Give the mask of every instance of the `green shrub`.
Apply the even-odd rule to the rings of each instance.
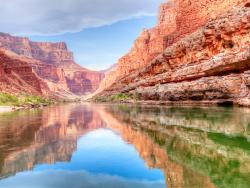
[[[130,98],[130,96],[126,94],[122,93],[118,93],[120,94],[112,95],[111,97],[111,101],[120,101],[129,100]]]
[[[5,106],[11,105],[15,106],[30,105],[39,105],[44,104],[48,105],[53,103],[53,101],[39,96],[34,96],[26,94],[20,94],[16,96],[11,94],[7,93],[0,92],[0,105],[7,105]]]
[[[4,93],[0,92],[0,105],[6,105],[17,104],[18,102],[18,98],[16,96],[6,93]]]
[[[124,93],[120,93],[118,94],[107,96],[97,96],[92,99],[93,101],[98,102],[119,102],[129,100],[131,98],[130,95]]]

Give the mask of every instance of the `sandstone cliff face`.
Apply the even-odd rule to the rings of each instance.
[[[13,59],[6,55],[4,52],[0,51],[0,90],[3,91],[12,93],[21,92],[26,92],[31,93],[37,95],[41,95],[42,93],[41,85],[40,81],[27,62]]]
[[[119,60],[116,67],[115,67],[110,71],[106,73],[105,78],[101,83],[100,87],[97,91],[100,92],[109,87],[117,80],[131,73],[131,71],[141,68],[148,64],[154,58],[164,50],[164,36],[165,36],[175,31],[176,27],[176,21],[175,23],[176,14],[177,10],[175,5],[174,7],[171,1],[170,3],[163,4],[160,8],[161,13],[159,17],[159,21],[158,25],[154,28],[148,30],[144,30],[136,40],[130,52],[121,58]]]
[[[227,1],[223,0],[198,0],[194,1],[190,0],[173,0],[171,1],[174,7],[175,5],[177,11],[176,16],[176,29],[173,33],[169,35],[164,37],[165,43],[165,47],[166,47],[174,43],[185,36],[191,33],[192,33],[202,26],[204,26],[211,18],[215,19],[229,11],[233,9],[244,2],[246,0],[231,0]]]
[[[184,101],[189,103],[198,102],[216,103],[231,102],[244,105],[250,105],[249,94],[250,44],[250,29],[249,25],[250,21],[250,9],[244,1],[229,1],[231,2],[216,1],[205,4],[203,9],[199,9],[195,12],[194,7],[200,7],[205,1],[174,1],[172,5],[177,6],[176,23],[176,31],[173,33],[164,37],[164,50],[145,66],[139,69],[118,79],[112,86],[107,88],[102,94],[107,95],[119,92],[128,92],[138,96],[142,100],[160,100],[164,102],[171,102]],[[190,6],[182,7],[188,2]],[[164,19],[161,14],[160,21]]]
[[[73,54],[73,53],[68,51],[66,44],[63,42],[56,43],[42,42],[33,42],[28,39],[29,38],[22,37],[18,37],[12,36],[8,34],[2,33],[0,33],[0,47],[3,48],[10,50],[14,52],[19,55],[23,55],[34,59],[39,60],[48,64],[53,64],[62,65],[67,63],[72,64],[74,63]]]
[[[42,94],[48,96],[52,95],[55,96],[67,97],[67,95],[75,95],[73,94],[82,95],[94,92],[99,86],[99,84],[103,77],[103,73],[99,72],[92,71],[85,69],[78,65],[74,62],[73,53],[68,50],[66,44],[63,42],[56,43],[40,42],[32,42],[27,38],[19,37],[15,37],[8,34],[0,33],[0,48],[5,51],[10,51],[9,56],[19,60],[26,61],[32,69],[38,78],[43,81],[43,87]]]
[[[70,90],[71,91],[76,94],[87,93],[92,93],[97,90],[101,81],[104,77],[104,74],[95,72],[87,71],[77,71],[70,74],[69,75],[66,79],[67,79],[68,86]]]

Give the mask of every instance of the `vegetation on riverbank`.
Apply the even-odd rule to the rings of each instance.
[[[29,106],[33,107],[38,106],[45,106],[53,103],[53,100],[44,98],[40,96],[36,96],[25,94],[26,93],[15,95],[3,92],[0,92],[0,106],[9,106],[24,107]]]
[[[106,96],[96,96],[91,99],[91,101],[98,102],[125,102],[129,100],[132,100],[133,98],[133,97],[127,94],[124,93],[120,93],[118,94]]]

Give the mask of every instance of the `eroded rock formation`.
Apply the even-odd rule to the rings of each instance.
[[[102,72],[97,72],[88,70],[76,64],[73,57],[73,53],[68,50],[66,44],[63,42],[56,43],[40,42],[31,42],[28,38],[20,37],[15,37],[8,34],[0,33],[0,47],[3,52],[15,61],[17,59],[22,61],[26,63],[34,73],[38,79],[43,82],[43,87],[42,94],[48,96],[64,96],[77,94],[78,95],[82,95],[94,92],[99,86],[100,81],[102,80],[104,76]],[[35,83],[39,85],[39,81]]]
[[[250,65],[250,9],[247,3],[249,1],[239,0],[225,1],[219,0],[207,1],[201,0],[197,1],[179,0],[174,0],[162,5],[161,8],[158,25],[154,28],[146,31],[136,40],[135,44],[130,53],[121,59],[118,64],[116,69],[111,72],[102,83],[99,92],[103,95],[109,95],[122,92],[135,95],[141,100],[155,100],[169,103],[181,101],[187,103],[201,102],[212,103],[222,103],[227,102],[244,105],[250,105],[249,75]],[[108,84],[104,81],[108,79]]]
[[[41,82],[40,81],[27,62],[11,58],[4,53],[0,51],[0,90],[12,93],[21,92],[25,92],[33,94],[38,95],[42,94]]]

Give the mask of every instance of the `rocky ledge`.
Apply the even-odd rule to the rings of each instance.
[[[204,103],[208,104],[215,103],[226,103],[250,106],[250,2],[243,1],[236,6],[232,6],[230,11],[217,16],[211,16],[209,20],[201,27],[179,39],[175,38],[174,44],[168,44],[163,52],[158,55],[146,65],[139,69],[137,69],[119,79],[109,87],[107,87],[98,95],[103,97],[123,93],[134,99],[140,100],[159,101],[167,103]],[[164,39],[170,39],[167,35]]]

